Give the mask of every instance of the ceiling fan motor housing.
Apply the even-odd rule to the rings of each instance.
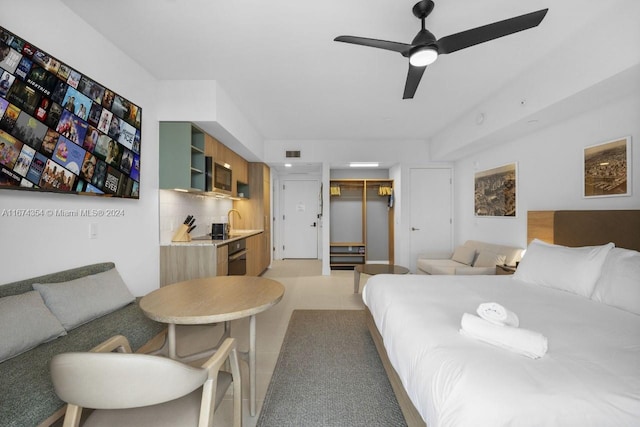
[[[427,17],[433,10],[435,5],[433,1],[429,0],[422,0],[414,5],[412,11],[414,15],[419,19],[423,19]]]
[[[430,46],[437,50],[437,45],[435,36],[427,29],[420,30],[411,43],[412,47],[417,47]]]

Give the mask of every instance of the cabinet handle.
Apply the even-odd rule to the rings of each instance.
[[[228,257],[228,261],[234,261],[246,255],[248,251],[246,249],[239,252]]]
[[[411,227],[411,231],[419,231],[420,229],[419,228]]]

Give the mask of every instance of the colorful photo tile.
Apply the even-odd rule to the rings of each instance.
[[[39,189],[46,191],[105,194],[113,196],[139,198],[141,131],[142,108],[33,44],[0,27],[0,187]]]

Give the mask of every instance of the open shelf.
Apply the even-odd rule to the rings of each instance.
[[[366,247],[364,243],[358,242],[332,242],[330,245],[330,267],[333,269],[352,269],[357,265],[364,264],[366,260]]]

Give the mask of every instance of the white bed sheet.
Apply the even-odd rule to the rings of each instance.
[[[570,293],[523,283],[510,276],[467,276],[377,275],[368,280],[363,291],[363,299],[370,311],[384,342],[390,360],[413,403],[429,427],[566,426],[640,426],[640,316]],[[548,352],[544,357],[535,360],[464,336],[459,333],[461,318],[464,312],[473,313],[481,302],[499,302],[517,314],[520,320],[520,327],[540,332],[548,338]]]

